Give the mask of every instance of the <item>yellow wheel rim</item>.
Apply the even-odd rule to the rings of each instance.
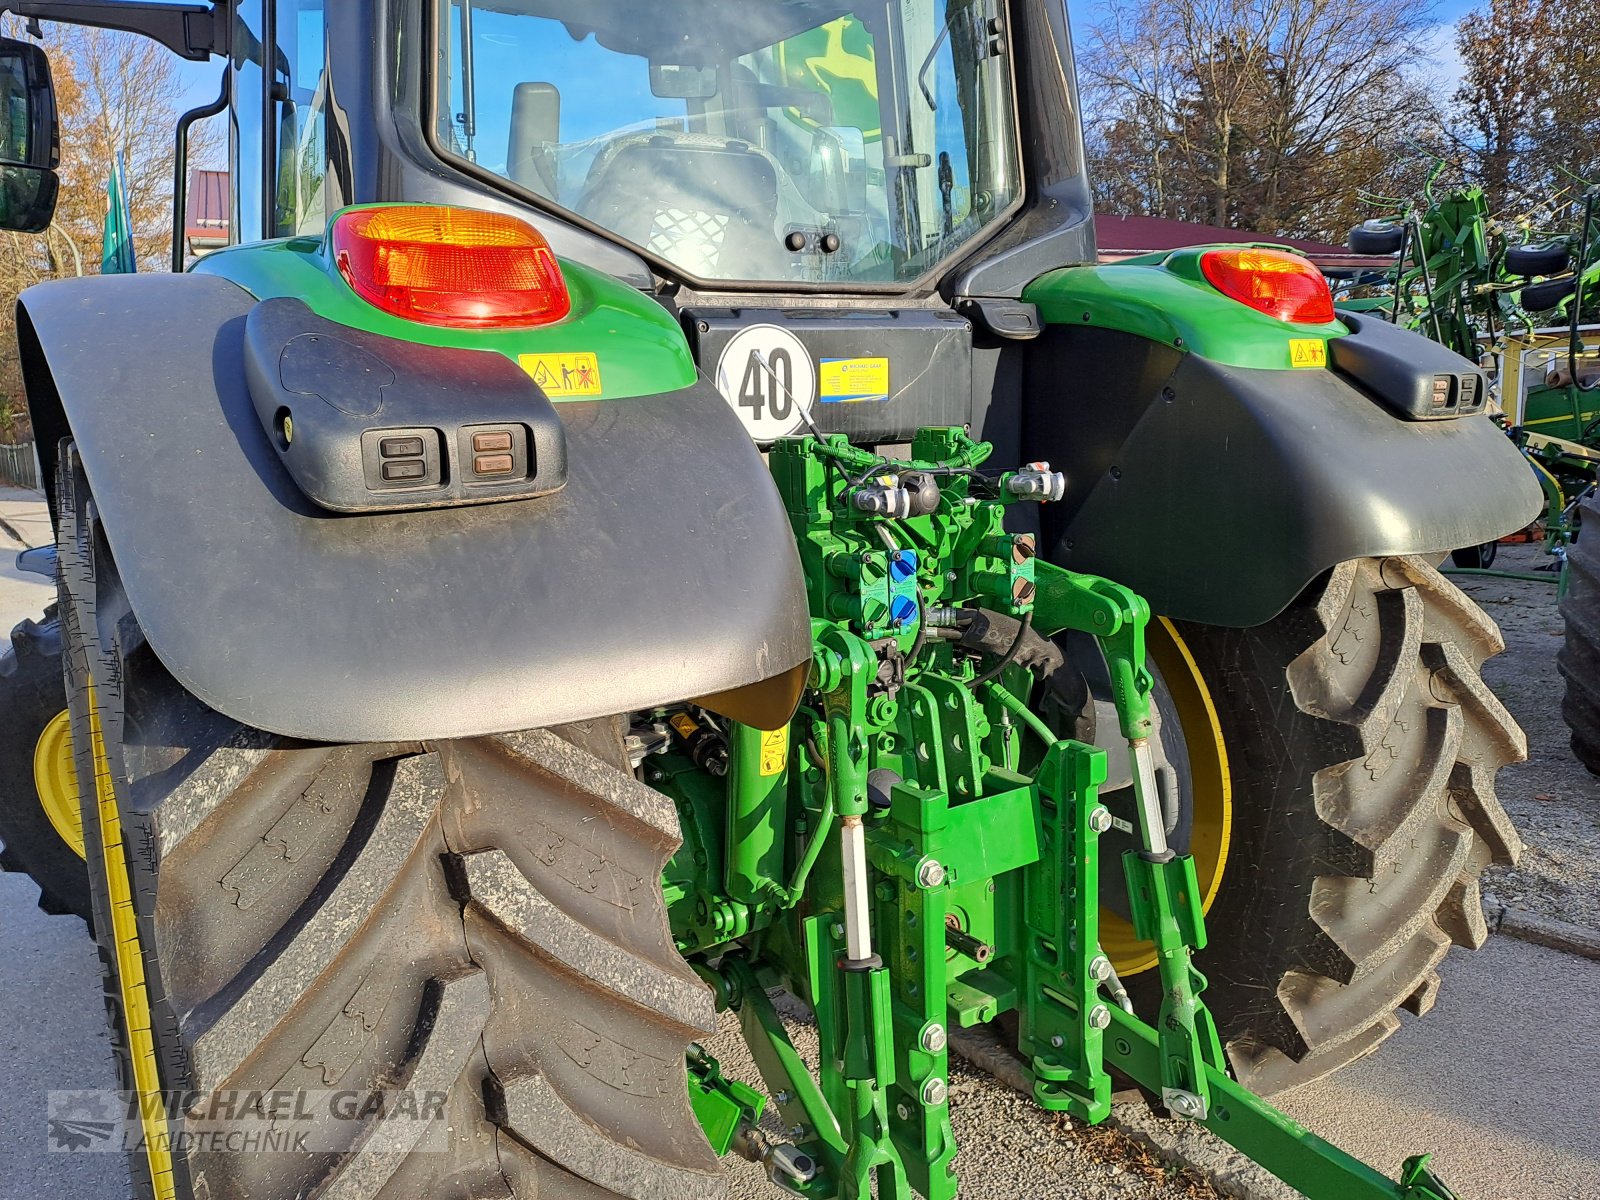
[[[1159,617],[1148,626],[1147,651],[1167,686],[1188,751],[1194,809],[1191,849],[1204,898],[1203,907],[1209,911],[1221,885],[1231,836],[1232,788],[1226,745],[1213,701],[1192,654],[1172,622]],[[1101,943],[1119,975],[1127,976],[1154,968],[1158,963],[1153,944],[1137,939],[1127,919],[1104,908],[1101,913]],[[1102,869],[1116,869],[1117,864],[1102,863]]]
[[[73,758],[69,712],[62,711],[48,723],[36,743],[33,758],[34,778],[38,800],[59,837],[81,858],[85,857],[81,804]]]
[[[110,912],[110,934],[116,954],[119,988],[134,1084],[138,1096],[145,1151],[155,1200],[175,1200],[176,1195],[170,1143],[157,1060],[143,956],[140,949],[132,884],[120,827],[120,819],[110,761],[107,756],[93,688],[89,688],[89,720],[94,771],[95,800]]]

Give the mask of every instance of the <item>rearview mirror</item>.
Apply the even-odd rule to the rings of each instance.
[[[0,163],[0,230],[37,234],[48,228],[53,218],[58,196],[58,177],[54,171]]]
[[[60,161],[57,112],[48,59],[43,49],[33,43],[0,37],[0,229],[21,232],[38,232],[48,227],[54,213],[59,187],[55,169]]]
[[[657,63],[652,62],[649,68],[649,79],[652,96],[665,99],[709,99],[717,95],[719,87],[716,68]]]

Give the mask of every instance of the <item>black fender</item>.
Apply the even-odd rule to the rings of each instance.
[[[267,439],[247,389],[242,332],[255,299],[228,280],[206,275],[132,275],[53,282],[28,289],[19,301],[18,326],[25,381],[53,500],[56,443],[73,439],[130,603],[153,652],[187,690],[231,718],[275,733],[327,741],[413,741],[549,726],[744,689],[721,710],[770,728],[787,720],[810,660],[810,637],[798,554],[776,489],[736,416],[709,384],[643,398],[558,405],[568,448],[568,486],[553,495],[472,506],[391,513],[337,514],[303,497]]]
[[[1533,472],[1501,429],[1482,414],[1443,420],[1410,420],[1338,369],[1266,370],[1225,366],[1131,333],[1087,327],[1053,326],[1027,348],[1023,450],[1027,459],[1045,459],[1068,476],[1066,499],[1042,510],[1041,554],[1065,568],[1107,576],[1140,592],[1162,615],[1215,625],[1247,628],[1273,619],[1320,574],[1343,561],[1366,556],[1436,554],[1489,541],[1527,525],[1543,505]],[[1442,348],[1396,329],[1417,341],[1419,360],[1435,361]],[[1450,354],[1457,370],[1472,372],[1472,365]]]

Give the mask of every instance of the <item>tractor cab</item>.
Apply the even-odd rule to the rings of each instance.
[[[1022,192],[1009,56],[999,6],[988,0],[915,0],[911,3],[669,4],[457,1],[438,11],[439,53],[432,59],[430,140],[440,156],[628,246],[666,277],[712,286],[912,289],[1011,216]]]
[[[1092,227],[1063,12],[1045,0],[880,0],[749,3],[742,0],[576,3],[571,0],[417,0],[409,5],[327,5],[311,0],[242,0],[233,12],[228,90],[239,241],[323,233],[330,218],[347,204],[398,201],[502,210],[531,222],[560,255],[669,301],[698,361],[759,443],[810,429],[847,433],[859,443],[903,442],[929,422],[973,425],[1016,462],[1015,423],[990,423],[989,410],[1017,411],[1019,378],[998,368],[1003,344],[1042,328],[1020,292],[1047,269],[1093,260]]]

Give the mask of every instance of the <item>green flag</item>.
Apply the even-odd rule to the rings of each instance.
[[[103,228],[101,274],[132,273],[137,270],[131,231],[131,216],[128,210],[124,177],[125,173],[123,159],[119,153],[112,167],[107,186],[108,205]]]

